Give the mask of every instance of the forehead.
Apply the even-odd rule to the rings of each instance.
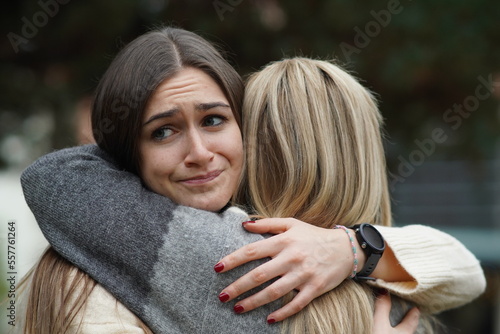
[[[167,79],[160,84],[153,94],[148,104],[148,110],[159,107],[163,108],[169,106],[174,107],[180,104],[193,103],[207,103],[217,101],[221,101],[228,102],[222,90],[216,82],[206,73],[198,69],[188,67],[180,70],[173,76]]]

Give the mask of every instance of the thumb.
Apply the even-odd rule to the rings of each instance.
[[[375,319],[379,319],[380,322],[384,322],[385,320],[389,318],[389,316],[391,308],[391,300],[390,296],[386,293],[379,296],[377,298],[375,302],[375,306],[374,317]]]
[[[248,231],[255,233],[264,234],[262,233],[279,234],[285,232],[291,228],[294,224],[295,220],[291,218],[264,218],[259,220],[243,222],[242,224],[244,228]]]
[[[417,329],[419,323],[420,313],[419,309],[415,307],[408,312],[399,325],[398,324],[395,328],[404,332],[409,332],[414,333]]]

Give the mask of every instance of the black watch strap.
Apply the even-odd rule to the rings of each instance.
[[[356,280],[375,280],[375,278],[371,277],[370,276],[376,267],[382,255],[383,254],[373,254],[368,257],[364,266],[361,271],[358,272],[355,277]]]
[[[385,248],[385,244],[382,236],[378,230],[370,224],[364,223],[365,224],[356,225],[351,228],[354,229],[357,240],[366,256],[366,261],[363,267],[356,275],[354,279],[357,280],[375,280],[370,276],[375,269],[382,255]]]

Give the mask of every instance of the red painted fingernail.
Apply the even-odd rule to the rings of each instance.
[[[220,272],[224,269],[224,264],[220,262],[218,263],[214,266],[214,268],[215,272],[219,273]]]
[[[273,318],[269,318],[268,320],[267,318],[267,323],[270,324],[272,324],[276,322],[277,321]]]
[[[234,306],[234,312],[238,314],[242,313],[244,311],[244,307],[238,304]]]
[[[219,295],[218,297],[221,302],[225,302],[229,300],[230,296],[226,293],[224,292],[220,294]]]
[[[246,221],[242,223],[242,226],[244,226],[249,223],[255,223],[255,221],[251,220],[250,221]]]

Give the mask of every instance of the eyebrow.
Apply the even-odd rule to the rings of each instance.
[[[174,108],[154,115],[147,120],[143,125],[144,126],[158,119],[164,118],[168,118],[173,116],[177,113],[179,112],[179,108]],[[199,111],[207,111],[213,108],[221,107],[226,108],[230,108],[230,106],[225,103],[221,102],[212,102],[210,103],[201,103],[195,106],[195,109]]]
[[[198,110],[205,111],[210,109],[219,107],[230,108],[230,106],[225,103],[221,102],[214,102],[210,103],[204,103],[198,104],[195,108]]]
[[[179,110],[178,108],[174,108],[157,114],[156,114],[150,117],[143,125],[144,126],[158,119],[163,118],[168,118],[173,116],[180,111]]]

